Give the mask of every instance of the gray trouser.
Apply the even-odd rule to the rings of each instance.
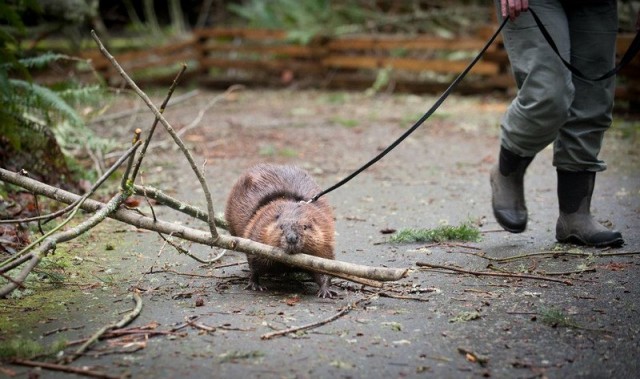
[[[585,81],[575,77],[566,69],[544,39],[530,13],[525,11],[514,22],[508,22],[503,31],[504,41],[518,88],[517,96],[510,105],[501,123],[501,145],[519,156],[533,156],[554,141],[554,155],[553,164],[559,169],[570,171],[603,171],[607,166],[598,158],[605,130],[611,125],[614,89],[614,78],[596,82]],[[564,58],[570,62],[588,77],[597,77],[610,70],[615,65],[615,46],[617,27],[617,12],[616,1],[583,1],[529,0],[530,7],[535,11],[549,31]]]

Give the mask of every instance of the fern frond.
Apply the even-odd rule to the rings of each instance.
[[[33,109],[35,105],[40,105],[42,109],[38,110],[47,116],[50,112],[58,114],[62,118],[67,120],[77,126],[83,125],[83,121],[76,111],[70,106],[57,94],[53,91],[37,84],[15,79],[9,79],[9,83],[12,88],[23,93],[19,98],[28,99],[33,99],[36,104],[26,103],[25,107],[29,109]]]
[[[43,53],[45,54],[32,57],[20,59],[19,62],[25,67],[30,69],[33,68],[43,68],[49,65],[50,63],[71,58],[66,55],[50,52]]]
[[[104,89],[99,85],[94,85],[90,86],[84,86],[69,88],[56,92],[60,97],[70,104],[91,103],[101,99],[99,95],[103,93]]]

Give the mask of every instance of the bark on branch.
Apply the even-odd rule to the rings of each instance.
[[[401,279],[407,275],[409,269],[374,267],[321,258],[304,254],[289,255],[281,249],[242,238],[223,235],[213,238],[210,233],[185,226],[159,220],[155,221],[151,218],[132,211],[120,208],[108,216],[139,228],[167,234],[193,242],[261,256],[304,269],[326,273],[352,281],[360,283],[356,278],[364,278],[376,281],[393,281]],[[0,180],[22,187],[36,193],[67,204],[73,202],[80,196],[0,168]],[[82,205],[82,209],[89,212],[95,212],[103,208],[105,204],[88,198]],[[368,286],[374,283],[365,281]]]

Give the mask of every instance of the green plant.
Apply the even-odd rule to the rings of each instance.
[[[38,2],[28,0],[12,2],[0,0],[0,72],[0,101],[3,105],[0,109],[0,166],[12,169],[25,168],[32,174],[47,180],[54,184],[72,181],[72,174],[68,167],[68,161],[73,153],[86,150],[103,151],[113,145],[105,140],[97,138],[85,125],[83,116],[77,112],[76,107],[90,105],[103,98],[103,87],[99,85],[86,86],[69,80],[65,80],[46,86],[33,81],[31,72],[45,68],[55,62],[88,64],[86,62],[65,55],[48,52],[29,57],[21,48],[20,40],[25,34],[25,28],[21,17],[26,12],[39,12]]]
[[[38,342],[30,339],[19,337],[8,340],[0,341],[0,358],[32,358],[39,355],[54,355],[59,351],[63,350],[66,345],[66,341],[62,340],[55,341],[51,346],[45,346]]]
[[[255,27],[287,30],[291,40],[304,44],[308,43],[315,37],[321,35],[336,35],[348,30],[350,24],[363,24],[366,20],[367,12],[352,0],[337,2],[329,0],[273,0],[269,1],[257,0],[251,0],[242,5],[231,4],[227,7],[235,14],[248,21],[250,26]]]
[[[392,236],[388,242],[397,243],[432,242],[442,242],[455,240],[458,241],[468,241],[475,242],[480,240],[480,231],[475,227],[467,223],[465,223],[458,226],[444,225],[431,229],[403,229]]]
[[[541,310],[541,321],[545,324],[554,327],[568,327],[581,328],[576,322],[572,320],[565,314],[560,310],[553,308],[550,308]]]

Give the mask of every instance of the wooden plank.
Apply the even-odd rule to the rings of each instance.
[[[240,45],[228,44],[212,44],[208,43],[203,45],[201,51],[204,53],[217,52],[229,53],[231,52],[245,54],[252,54],[283,55],[293,57],[298,57],[307,58],[318,55],[323,53],[324,50],[308,47],[310,46],[290,45],[268,45],[244,44]]]
[[[418,72],[421,71],[430,71],[442,73],[458,73],[465,69],[468,64],[466,61],[454,61],[433,59],[429,60],[405,58],[383,57],[351,56],[330,56],[322,60],[322,65],[326,67],[337,68],[364,69],[378,69],[388,67],[392,67],[396,69]],[[481,75],[493,75],[499,72],[498,65],[486,62],[478,62],[470,72]]]
[[[143,61],[132,61],[127,63],[123,65],[123,68],[134,71],[157,67],[170,66],[168,65],[185,63],[191,60],[195,60],[194,56],[189,53],[185,53],[181,54],[173,55],[162,57],[157,57],[154,59],[150,59]]]
[[[365,36],[359,37],[345,37],[329,41],[326,47],[330,50],[340,51],[349,50],[394,50],[398,49],[411,50],[479,50],[485,45],[485,41],[468,38],[460,38],[450,39],[420,36],[416,37],[376,36],[369,37]]]
[[[321,72],[325,69],[320,65],[313,62],[296,61],[290,60],[240,60],[221,58],[215,58],[205,57],[201,61],[207,69],[214,68],[236,69],[249,70],[264,70],[278,72],[285,70],[303,71],[310,72]]]
[[[116,55],[115,57],[120,63],[132,61],[146,60],[154,56],[172,55],[181,53],[185,49],[195,57],[195,54],[192,52],[193,48],[193,41],[185,41],[176,44],[166,45],[155,48],[151,48],[146,50],[134,51]]]
[[[286,39],[288,33],[282,30],[260,29],[236,28],[208,28],[204,29],[195,29],[193,32],[194,36],[199,39],[214,38],[231,38],[236,37],[240,38],[260,40],[271,39],[275,39],[279,40]]]

